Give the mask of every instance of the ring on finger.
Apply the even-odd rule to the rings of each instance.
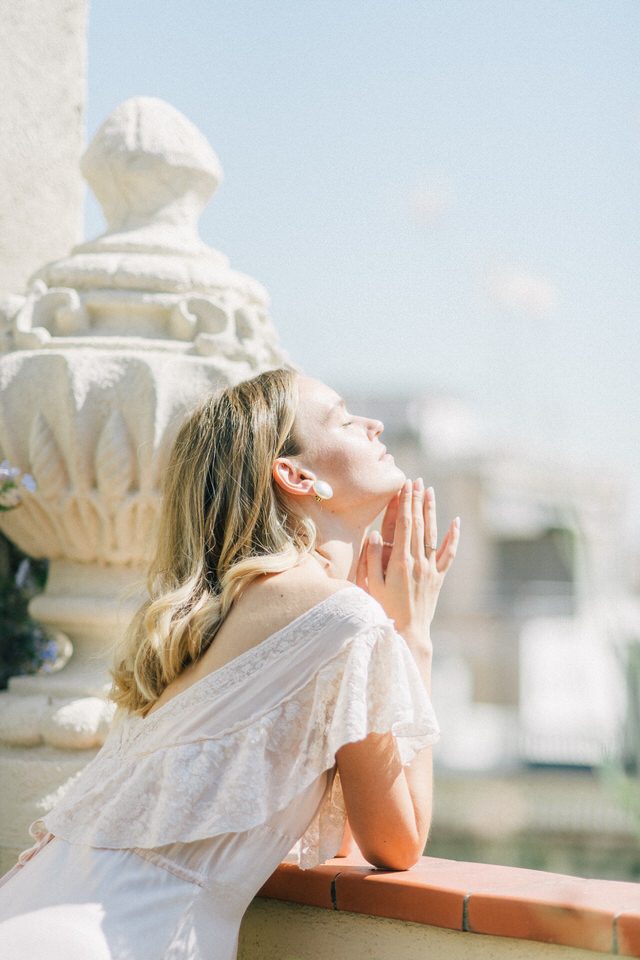
[[[428,545],[430,546],[426,546],[425,549],[429,553],[437,549],[437,545]]]

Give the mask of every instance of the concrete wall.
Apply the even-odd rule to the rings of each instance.
[[[83,146],[86,57],[87,0],[0,0],[0,294],[21,293],[30,274],[45,262],[61,257],[81,238],[83,187],[78,165]]]
[[[334,960],[337,956],[357,960],[480,960],[593,960],[611,955],[588,950],[520,939],[443,929],[425,924],[338,911],[269,899],[255,898],[244,916],[240,931],[238,960]]]

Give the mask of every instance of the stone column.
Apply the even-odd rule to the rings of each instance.
[[[268,295],[258,281],[231,269],[227,256],[205,245],[196,232],[198,217],[223,176],[217,156],[200,132],[182,115],[161,100],[143,97],[126,101],[104,122],[83,157],[81,170],[103,207],[109,228],[101,237],[73,248],[66,258],[45,265],[31,278],[26,296],[13,298],[4,315],[4,351],[0,358],[0,456],[36,477],[37,489],[17,510],[0,515],[1,528],[29,555],[51,559],[46,591],[31,602],[31,615],[70,637],[74,653],[65,668],[56,674],[14,677],[0,697],[0,849],[6,852],[0,870],[12,864],[18,850],[29,844],[27,825],[50,808],[70,780],[95,754],[108,730],[115,706],[106,699],[111,648],[144,594],[144,578],[159,507],[160,480],[177,430],[187,413],[207,392],[290,361],[267,314]]]
[[[0,59],[0,129],[2,136],[0,155],[0,298],[22,290],[28,277],[40,263],[63,255],[82,235],[83,184],[77,167],[83,146],[84,126],[87,0],[0,0],[0,29],[2,37],[2,53]]]

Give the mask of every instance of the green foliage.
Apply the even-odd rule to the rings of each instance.
[[[45,664],[54,660],[57,655],[57,645],[42,625],[29,616],[28,607],[30,599],[44,589],[48,571],[48,560],[36,560],[25,555],[10,541],[0,533],[0,689],[6,689],[10,676],[35,673]]]

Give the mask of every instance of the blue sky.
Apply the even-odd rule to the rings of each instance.
[[[640,332],[640,4],[635,0],[385,0],[243,0],[182,2],[93,0],[89,18],[87,138],[118,103],[132,95],[160,96],[187,115],[206,135],[221,160],[225,178],[200,221],[203,240],[227,253],[234,267],[261,280],[271,295],[271,314],[287,350],[306,371],[345,391],[363,386],[385,393],[442,390],[462,396],[497,429],[580,453],[598,466],[629,466],[640,491]],[[87,203],[86,233],[101,232],[102,216],[91,198]]]

